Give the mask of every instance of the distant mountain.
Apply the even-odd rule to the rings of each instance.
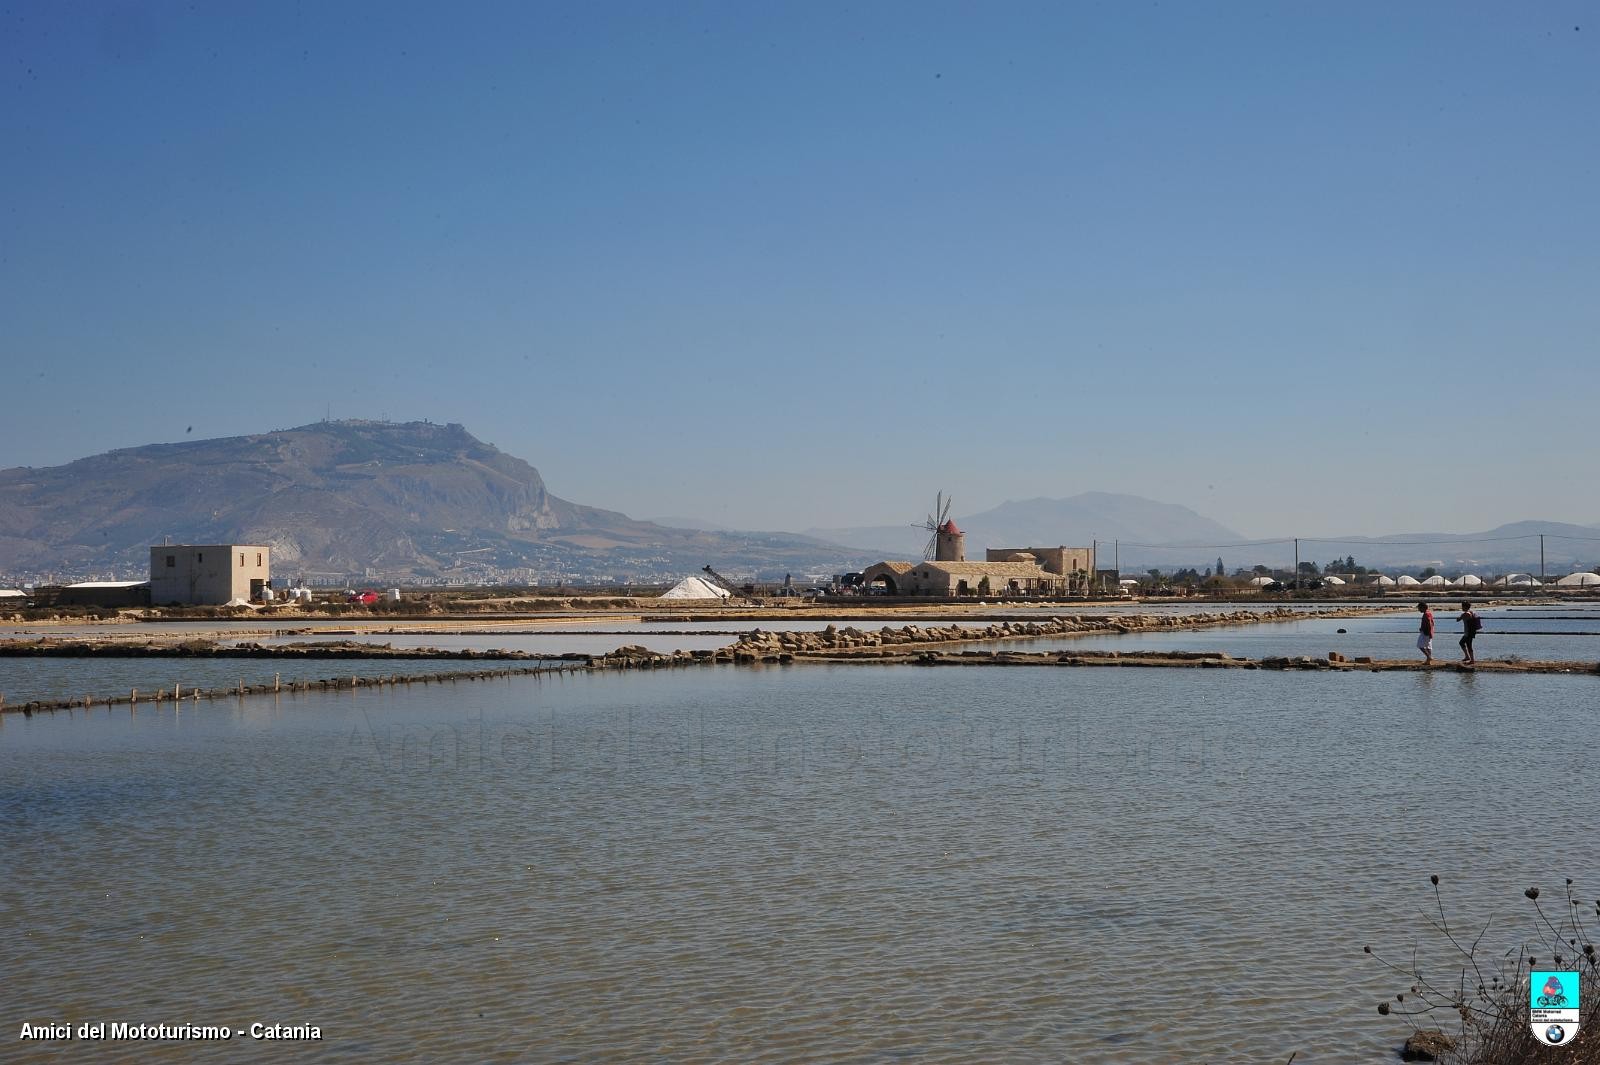
[[[1221,543],[1242,540],[1240,534],[1183,506],[1125,494],[1088,492],[1061,499],[1040,498],[1007,502],[988,510],[969,515],[951,514],[966,535],[968,557],[981,559],[987,547],[1090,545],[1092,541],[1123,540],[1148,543]],[[894,558],[920,557],[929,534],[909,523],[905,525],[808,530],[809,534],[830,541],[874,549]]]
[[[693,517],[664,516],[641,519],[654,524],[670,528],[701,531],[725,532],[734,531],[729,527]]]
[[[725,533],[668,528],[552,496],[535,467],[476,439],[461,425],[350,421],[321,423],[258,435],[136,447],[85,458],[61,467],[0,469],[0,573],[146,572],[149,546],[170,535],[174,542],[236,542],[269,544],[278,575],[421,578],[645,581],[675,577],[710,563],[729,576],[837,571],[865,561],[861,554],[808,538],[776,533]]]

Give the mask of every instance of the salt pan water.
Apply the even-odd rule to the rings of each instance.
[[[46,1061],[47,1051],[9,1041],[22,1020],[317,1024],[316,1058],[362,1060],[847,1060],[1175,1062],[1212,1060],[1387,1061],[1405,1030],[1372,1008],[1399,987],[1361,951],[1367,942],[1401,954],[1420,933],[1433,872],[1465,918],[1519,914],[1524,886],[1600,882],[1600,776],[1590,770],[1600,684],[1586,676],[798,666],[589,675],[202,703],[198,710],[9,716],[0,727],[0,995],[11,1057]],[[252,1055],[250,1046],[182,1047],[184,1059]],[[118,1060],[127,1048],[76,1046],[71,1056]]]

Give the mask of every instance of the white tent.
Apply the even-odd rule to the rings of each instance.
[[[1415,586],[1422,583],[1415,578],[1409,575],[1402,575],[1394,582],[1400,586]]]
[[[690,575],[681,580],[671,588],[662,594],[662,599],[726,599],[730,593],[697,575]]]
[[[1382,574],[1378,574],[1373,583],[1378,586],[1385,587],[1390,587],[1396,584],[1396,580]]]
[[[1583,587],[1600,586],[1600,575],[1592,572],[1575,572],[1562,577],[1555,582],[1557,587]]]
[[[1468,573],[1455,580],[1449,582],[1452,586],[1469,587],[1473,587],[1480,586],[1484,584],[1483,580],[1474,574]]]
[[[1347,582],[1341,578],[1329,575],[1323,578],[1325,584],[1335,586],[1345,585]]]
[[[1449,582],[1442,575],[1434,574],[1419,583],[1425,586],[1436,587],[1448,586]]]
[[[1503,576],[1493,583],[1498,586],[1542,586],[1542,583],[1530,574],[1522,573],[1514,573]]]
[[[1275,582],[1275,578],[1263,575],[1251,578],[1248,583],[1252,586],[1259,588]]]

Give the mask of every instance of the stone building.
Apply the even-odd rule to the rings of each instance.
[[[930,596],[935,597],[1045,595],[1065,594],[1069,586],[1068,578],[1046,572],[1032,562],[1020,561],[996,562],[947,562],[930,560],[919,563],[892,561],[881,562],[863,571],[863,586],[877,589],[890,596]]]
[[[861,572],[859,586],[871,590],[878,589],[891,596],[913,594],[904,590],[908,586],[907,576],[917,565],[904,561],[883,561],[867,568]]]
[[[1065,547],[988,549],[984,562],[965,561],[964,535],[952,520],[936,527],[933,559],[921,562],[883,561],[862,571],[862,586],[893,596],[963,597],[1063,595],[1087,590],[1094,567],[1093,549]]]
[[[231,602],[260,600],[270,585],[270,552],[264,545],[159,545],[150,547],[150,602],[155,605],[224,605]]]
[[[1045,571],[1066,578],[1070,591],[1082,590],[1091,582],[1095,573],[1095,560],[1093,547],[1078,547],[1058,546],[1054,547],[992,548],[986,550],[986,560],[990,562],[1032,561]]]
[[[935,531],[935,551],[934,560],[941,562],[965,562],[964,541],[964,533],[958,528],[953,520],[947,520]]]

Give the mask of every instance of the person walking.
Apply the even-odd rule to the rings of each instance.
[[[1419,601],[1417,608],[1421,614],[1421,618],[1416,646],[1422,653],[1426,663],[1431,665],[1433,661],[1432,650],[1432,641],[1434,633],[1434,617],[1426,601]]]
[[[1463,634],[1459,640],[1459,644],[1463,652],[1463,663],[1468,664],[1475,664],[1475,655],[1473,645],[1474,638],[1482,628],[1482,620],[1473,610],[1470,602],[1462,601],[1461,606],[1463,612],[1456,618],[1463,625]]]

